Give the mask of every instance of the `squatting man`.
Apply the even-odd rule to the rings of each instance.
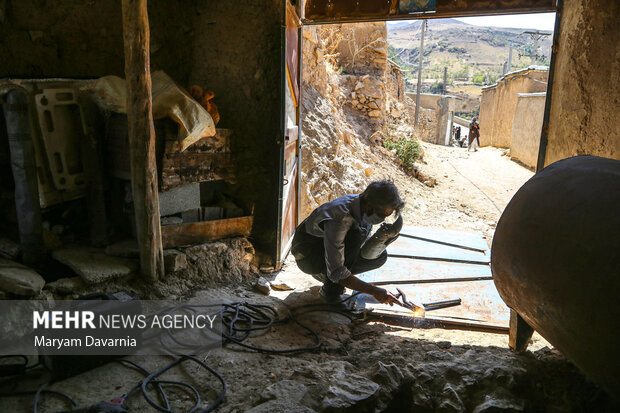
[[[392,305],[399,304],[397,296],[387,290],[367,283],[359,279],[355,275],[379,268],[387,261],[386,247],[397,238],[403,224],[400,212],[404,205],[397,188],[391,181],[373,181],[361,194],[352,194],[343,196],[319,206],[296,228],[291,251],[299,268],[323,283],[320,293],[326,302],[337,302],[347,288],[374,296],[378,302]],[[383,223],[371,238],[369,236],[373,225],[380,224],[393,213],[398,218],[391,224]]]

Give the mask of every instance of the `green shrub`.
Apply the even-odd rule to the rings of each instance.
[[[410,139],[403,137],[395,141],[389,139],[384,139],[384,145],[388,150],[392,150],[396,149],[396,153],[406,170],[410,170],[413,168],[415,161],[419,158],[421,151],[421,146],[417,139],[412,138]]]

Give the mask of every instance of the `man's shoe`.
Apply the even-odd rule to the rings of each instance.
[[[339,303],[343,299],[341,297],[344,292],[345,288],[341,286],[329,286],[325,284],[320,289],[319,293],[324,302],[331,304]]]

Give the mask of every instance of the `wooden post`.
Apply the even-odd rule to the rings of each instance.
[[[125,73],[127,84],[127,109],[132,188],[138,241],[140,252],[141,273],[150,281],[158,280],[164,274],[159,205],[155,145],[155,134],[152,113],[152,107],[149,42],[150,37],[147,8],[147,0],[122,0],[122,7],[125,61]]]
[[[517,352],[522,352],[526,351],[530,340],[535,330],[527,324],[515,310],[510,309],[509,338],[509,347]]]

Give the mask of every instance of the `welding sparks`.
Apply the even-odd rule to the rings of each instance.
[[[425,312],[424,308],[416,306],[414,309],[412,309],[414,317],[423,317],[425,316]]]

